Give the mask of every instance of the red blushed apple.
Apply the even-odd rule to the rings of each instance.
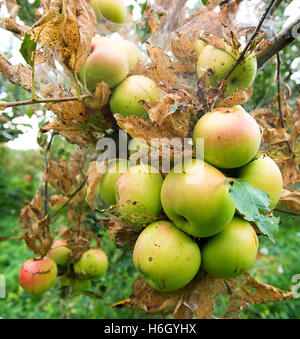
[[[23,289],[29,293],[33,295],[40,295],[51,288],[57,276],[57,267],[55,263],[52,259],[48,258],[39,259],[35,258],[26,261],[21,268],[19,274],[19,282]]]
[[[204,160],[216,167],[229,169],[243,166],[252,160],[258,152],[261,142],[261,134],[259,126],[253,117],[240,106],[235,107],[217,108],[200,118],[195,127],[193,134],[194,145],[196,145],[196,138],[204,139]]]

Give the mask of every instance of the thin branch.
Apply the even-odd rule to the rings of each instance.
[[[259,32],[264,22],[264,21],[268,15],[274,4],[274,3],[279,0],[272,0],[266,10],[264,14],[260,20],[253,34],[242,52],[236,62],[231,69],[227,74],[223,80],[227,80],[230,76],[239,63],[242,61],[249,48]]]
[[[300,216],[300,213],[297,213],[283,210],[279,209],[274,209],[274,211],[287,214],[295,216]]]
[[[53,131],[49,142],[46,151],[46,169],[45,167],[46,176],[47,178],[48,170],[48,157],[55,134],[56,136],[56,131]],[[46,215],[48,212],[48,182],[46,178],[45,183],[45,192],[44,209],[44,214]]]
[[[270,44],[265,50],[260,53],[257,57],[258,68],[262,67],[266,61],[267,61],[288,45],[300,36],[299,29],[300,31],[300,15],[298,15],[291,24],[280,32],[273,38],[270,40]]]
[[[29,100],[13,102],[0,102],[0,109],[4,110],[5,108],[12,107],[28,105],[34,104],[49,103],[65,102],[70,101],[78,101],[78,97],[77,96],[75,97],[71,97],[53,98]],[[92,96],[92,94],[86,94],[79,97],[82,99],[91,98]]]
[[[280,123],[282,128],[285,128],[284,120],[283,116],[281,100],[281,75],[280,73],[281,61],[279,53],[279,51],[276,55],[276,61],[277,59],[276,68],[276,74],[277,90],[278,94],[277,96],[278,104],[278,108],[280,116]],[[293,154],[293,151],[291,146],[289,142],[287,141],[286,141],[290,153]]]
[[[88,178],[88,176],[86,176],[81,184],[71,195],[67,201],[63,204],[61,208],[60,208],[52,215],[49,217],[53,218],[57,216],[71,201],[76,195],[79,191],[80,192],[86,183]]]

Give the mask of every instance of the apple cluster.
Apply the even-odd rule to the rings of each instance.
[[[91,286],[91,280],[95,280],[100,278],[106,274],[108,267],[108,259],[105,253],[101,249],[93,248],[86,251],[82,254],[80,258],[75,264],[71,264],[70,259],[71,261],[72,252],[68,245],[66,240],[60,239],[54,242],[48,254],[48,257],[30,259],[25,262],[21,268],[19,274],[19,282],[23,289],[30,294],[37,296],[42,294],[52,287],[58,275],[58,270],[63,273],[59,278],[59,287],[71,287],[73,293],[77,293],[89,290]]]
[[[158,220],[144,228],[136,241],[133,253],[133,262],[138,272],[147,283],[155,289],[161,291],[173,291],[183,287],[193,279],[200,268],[217,278],[229,279],[244,274],[255,264],[258,248],[258,238],[251,224],[238,213],[229,193],[228,177],[233,177],[268,193],[270,200],[270,209],[274,208],[279,200],[283,185],[281,172],[275,162],[267,155],[258,155],[262,137],[259,126],[253,117],[240,106],[233,107],[218,107],[201,117],[195,126],[193,133],[193,143],[197,157],[175,165],[164,179],[159,171],[148,164],[134,164],[128,159],[115,159],[110,162],[106,172],[101,178],[99,185],[99,191],[106,204],[118,206],[121,212],[129,214],[140,213],[149,213]],[[210,67],[214,71],[212,77],[207,79],[207,86],[213,86],[224,77],[236,60],[231,49],[223,51],[199,41],[195,46],[199,57],[197,70],[200,78]],[[256,74],[256,58],[251,54],[237,68],[228,79],[227,96],[239,88],[249,87]],[[120,114],[130,114],[139,115],[139,111],[122,102],[136,94],[135,86],[131,87],[121,101],[118,89],[127,84],[128,78],[115,91],[112,97],[117,97],[119,106],[115,111],[120,113],[123,106],[128,109]],[[204,140],[204,151],[196,149],[198,139]]]

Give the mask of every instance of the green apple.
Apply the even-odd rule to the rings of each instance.
[[[113,92],[112,96],[110,100],[110,104],[111,112],[114,114],[118,113],[126,117],[127,116],[134,115],[140,117],[146,117],[147,114],[142,104],[139,103],[139,101],[143,100],[150,103],[155,103],[160,97],[160,92],[153,80],[147,77],[140,75],[134,75],[129,77],[120,84]]]
[[[217,169],[199,159],[192,159],[185,162],[181,171],[181,164],[176,165],[172,171],[167,175],[162,186],[161,193],[161,200],[164,211],[171,221],[179,228],[185,232],[196,237],[209,237],[219,232],[228,225],[232,219],[235,212],[235,206],[230,197],[229,190],[229,185],[225,183],[226,177]]]
[[[194,146],[197,138],[204,138],[204,160],[216,167],[223,168],[235,168],[240,167],[246,164],[254,158],[258,151],[261,143],[261,134],[259,126],[253,117],[249,114],[240,106],[235,107],[221,108],[217,108],[201,117],[194,128],[193,137]]]
[[[116,195],[115,186],[117,180],[121,174],[126,172],[130,166],[134,166],[132,161],[124,159],[115,159],[110,161],[106,172],[101,178],[99,184],[99,188],[98,192],[99,192],[102,198],[107,204],[112,205],[116,204]]]
[[[202,268],[210,274],[218,278],[229,279],[243,274],[251,268],[255,262],[258,249],[258,239],[256,233],[249,223],[242,219],[234,217],[230,224],[222,231],[214,236],[207,239],[207,241],[201,249],[202,257]]]
[[[19,274],[19,282],[22,287],[26,291],[30,294],[38,296],[42,294],[51,288],[55,281],[57,276],[57,268],[56,264],[52,259],[48,258],[44,258],[42,259],[38,258],[34,258],[26,261],[21,268]]]
[[[220,81],[225,78],[225,77],[235,64],[239,57],[239,53],[234,53],[229,45],[226,45],[225,50],[219,49],[209,45],[208,45],[201,49],[198,59],[197,66],[198,79],[202,77],[208,69],[213,69],[214,74],[208,77],[206,85],[209,87],[218,87]],[[255,78],[257,69],[257,63],[255,55],[252,53],[239,63],[228,78],[226,94],[229,95],[239,88],[248,88],[253,82]],[[242,47],[240,51],[241,53]]]
[[[105,275],[107,271],[108,267],[108,259],[104,251],[97,249],[90,249],[82,254],[81,258],[74,265],[74,271],[78,276],[79,279],[96,279],[101,277]]]
[[[51,248],[48,253],[48,257],[55,261],[56,264],[62,266],[66,266],[69,262],[70,257],[72,253],[72,252],[67,246],[67,241],[65,240],[56,240],[53,244]]]
[[[84,280],[74,279],[73,281],[68,277],[63,277],[59,282],[60,287],[68,287],[72,285],[72,293],[78,293],[88,291],[91,287],[91,280]]]
[[[90,0],[90,5],[94,11],[96,16],[96,18],[99,22],[102,16],[108,20],[115,23],[122,24],[126,22],[127,12],[125,5],[123,0]]]
[[[121,175],[116,182],[116,192],[117,202],[123,207],[122,210],[133,213],[136,211],[139,212],[142,206],[144,209],[152,215],[157,217],[160,216],[162,210],[161,206],[160,195],[161,188],[163,181],[162,175],[158,171],[157,169],[147,165],[141,164],[129,168],[127,172]]]
[[[125,79],[128,74],[129,70],[128,57],[127,53],[121,53],[120,46],[115,40],[104,37],[95,37],[92,42],[90,55],[88,57],[84,67],[80,69],[79,76],[82,82],[86,83],[87,87],[90,91],[94,91],[98,82],[105,81],[111,88],[115,87]]]
[[[120,46],[120,51],[126,51],[127,56],[128,58],[129,68],[129,72],[130,72],[134,69],[135,65],[139,62],[143,62],[144,60],[144,58],[141,52],[137,46],[133,43],[131,41],[125,40],[119,40],[118,42]]]
[[[138,238],[135,245],[133,255],[134,265],[141,276],[150,286],[159,291],[173,291],[183,287],[191,281],[197,273],[199,269],[201,261],[201,256],[198,244],[183,232],[176,228],[173,224],[168,221],[158,221],[145,228]]]
[[[262,190],[268,193],[271,201],[270,207],[271,209],[275,208],[280,198],[281,193],[283,188],[283,181],[281,171],[277,165],[270,157],[263,155],[252,161],[248,164],[239,169],[237,176],[240,180],[248,183],[255,188]]]
[[[208,44],[203,41],[199,39],[198,38],[195,42],[194,46],[195,46],[196,57],[197,55],[198,59],[201,52],[202,52],[203,48],[207,46],[207,45]]]

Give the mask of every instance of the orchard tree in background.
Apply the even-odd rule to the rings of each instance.
[[[68,288],[67,298],[73,293],[86,293],[92,297],[100,297],[89,293],[90,283],[106,274],[109,259],[101,249],[100,228],[106,228],[117,246],[133,252],[133,260],[140,277],[133,284],[131,298],[112,306],[137,308],[150,313],[172,314],[177,318],[209,318],[213,314],[217,295],[228,295],[227,310],[222,317],[235,317],[251,303],[292,300],[292,293],[257,281],[247,271],[255,262],[259,237],[268,236],[275,246],[279,220],[276,209],[298,216],[300,211],[299,176],[300,151],[299,144],[300,98],[292,81],[291,62],[299,47],[293,43],[299,36],[300,16],[279,32],[268,31],[275,19],[276,12],[281,13],[287,2],[278,0],[267,1],[261,9],[258,26],[248,28],[234,22],[243,0],[199,2],[193,9],[186,7],[187,0],[159,0],[136,4],[143,16],[136,23],[132,7],[125,9],[122,1],[91,0],[41,0],[29,5],[27,1],[6,0],[3,5],[9,14],[1,19],[1,28],[11,32],[22,41],[20,51],[25,64],[12,65],[5,53],[0,52],[1,89],[7,96],[1,100],[0,142],[12,139],[19,133],[12,121],[15,116],[39,112],[43,119],[38,142],[45,156],[43,183],[21,211],[22,238],[36,257],[25,262],[20,272],[19,281],[22,287],[31,294],[40,294],[52,286],[58,272],[60,288]],[[115,171],[107,160],[99,161],[105,154],[108,138],[115,141],[119,152],[130,141],[130,158],[114,161]],[[50,148],[56,138],[63,138],[75,146],[70,159],[55,157]],[[201,151],[196,138],[204,138],[204,161],[196,158],[184,164],[184,173],[176,172],[183,155],[196,156]],[[50,225],[60,213],[67,213],[67,223],[55,231]],[[264,98],[264,92],[270,84],[276,88],[273,98]],[[182,141],[194,137],[194,148],[182,148]],[[266,68],[270,75],[266,78],[256,75],[257,68]],[[156,162],[160,171],[153,173],[149,160]],[[242,107],[255,106],[249,115]],[[169,155],[171,172],[164,165]],[[197,175],[203,169],[204,180],[200,181]],[[52,119],[48,119],[47,111],[53,112]],[[194,184],[185,186],[186,180]],[[295,103],[293,109],[288,101]]]

